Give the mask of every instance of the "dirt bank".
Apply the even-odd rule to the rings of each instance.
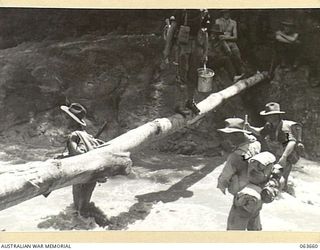
[[[108,121],[108,127],[101,136],[101,139],[108,140],[128,130],[155,118],[172,115],[175,101],[175,73],[174,66],[160,70],[163,42],[161,35],[163,20],[172,10],[48,10],[26,9],[2,9],[0,18],[10,18],[13,22],[1,22],[1,41],[8,46],[1,46],[0,55],[0,148],[7,153],[18,156],[23,160],[43,160],[63,150],[65,142],[65,129],[59,106],[68,102],[81,102],[88,110],[88,132],[95,134],[104,123]],[[189,154],[219,155],[223,146],[222,138],[216,133],[216,129],[222,127],[224,118],[236,116],[241,117],[248,113],[251,122],[256,125],[261,125],[263,121],[258,115],[268,101],[278,101],[287,113],[285,118],[301,122],[304,126],[304,140],[309,158],[317,158],[319,153],[318,131],[319,117],[319,88],[311,88],[310,61],[317,59],[320,51],[317,45],[318,38],[316,13],[300,10],[249,10],[233,11],[233,16],[239,23],[239,45],[247,66],[252,72],[269,69],[273,51],[270,34],[279,28],[279,21],[286,16],[295,16],[298,30],[303,40],[302,53],[304,57],[296,71],[277,70],[271,82],[266,81],[240,95],[229,100],[192,128],[183,130],[168,140],[161,141],[156,147],[162,151]],[[223,69],[215,69],[214,91],[220,90],[232,84]],[[219,16],[218,10],[209,10],[213,19]],[[206,96],[196,93],[196,101],[202,100]]]

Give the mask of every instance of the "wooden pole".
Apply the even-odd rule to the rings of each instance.
[[[145,124],[135,129],[129,131],[112,140],[107,143],[108,148],[113,152],[122,152],[138,150],[141,147],[160,138],[168,135],[188,125],[192,125],[193,124],[204,116],[210,111],[214,109],[221,104],[227,99],[232,97],[238,94],[244,90],[255,85],[263,80],[267,78],[267,73],[258,73],[251,77],[240,81],[221,91],[210,95],[205,99],[196,105],[200,109],[200,114],[195,117],[185,118],[181,114],[176,114],[168,118],[159,118]]]
[[[50,160],[43,162],[39,162],[7,167],[0,168],[0,210],[7,208],[39,195],[64,187],[75,184],[88,182],[98,176],[112,176],[118,174],[129,173],[132,163],[128,153],[118,153],[136,151],[154,141],[170,134],[186,126],[194,123],[200,119],[207,113],[220,105],[223,101],[260,82],[267,77],[267,73],[258,73],[247,79],[242,80],[231,86],[217,93],[212,94],[197,105],[201,112],[198,116],[194,117],[184,118],[181,114],[176,114],[168,118],[160,118],[133,129],[108,142],[103,147],[87,152],[89,153],[58,160]]]
[[[129,153],[118,153],[120,154],[92,150],[87,153],[63,159],[49,160],[42,162],[33,162],[25,164],[13,166],[5,166],[0,169],[0,210],[4,209],[30,199],[36,196],[50,192],[54,190],[75,184],[89,182],[99,176],[112,176],[120,174],[129,174],[132,164]]]

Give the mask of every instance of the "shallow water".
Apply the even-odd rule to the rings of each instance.
[[[232,195],[224,195],[216,188],[217,178],[220,173],[224,159],[220,158],[175,155],[152,152],[150,153],[141,153],[133,157],[134,167],[134,173],[128,176],[118,176],[109,179],[106,183],[98,184],[93,194],[92,200],[95,204],[104,214],[109,221],[109,225],[104,228],[97,226],[92,218],[85,218],[75,215],[72,205],[71,187],[62,188],[51,193],[47,198],[40,196],[0,212],[0,231],[38,231],[71,230],[102,230],[163,231],[171,231],[175,230],[186,231],[224,231],[226,227],[226,222],[232,199]],[[291,175],[296,197],[284,193],[276,200],[270,204],[265,204],[261,213],[263,229],[269,231],[319,231],[320,227],[316,218],[320,218],[320,196],[319,185],[320,175],[319,171],[320,163],[305,160],[301,158]],[[0,164],[8,166],[8,161]]]

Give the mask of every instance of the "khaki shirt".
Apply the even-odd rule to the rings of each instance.
[[[301,130],[301,125],[294,121],[282,120],[279,124],[277,128],[271,129],[264,127],[262,131],[261,130],[261,134],[264,139],[269,151],[275,155],[278,160],[282,155],[288,142],[291,141],[300,142],[301,140],[301,134],[300,136]]]

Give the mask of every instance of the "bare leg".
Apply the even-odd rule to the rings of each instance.
[[[73,185],[73,197],[75,208],[78,212],[79,210],[80,215],[85,215],[85,213],[87,209],[90,202],[90,200],[96,184],[96,182],[92,182],[94,183],[90,183]]]
[[[287,191],[288,187],[288,178],[292,169],[292,164],[288,162],[287,161],[286,167],[284,169],[283,175],[284,179],[285,183],[284,181],[284,186],[283,190],[286,191]]]

